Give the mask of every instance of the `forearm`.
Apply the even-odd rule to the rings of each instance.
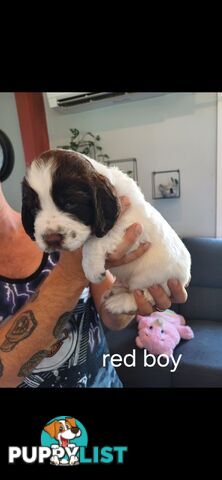
[[[32,371],[48,353],[54,343],[59,339],[64,327],[65,318],[64,313],[72,311],[77,302],[82,291],[87,284],[83,276],[77,270],[74,276],[75,269],[66,269],[66,262],[70,261],[67,257],[64,261],[59,263],[41,285],[38,290],[37,295],[27,303],[24,306],[17,314],[13,316],[0,327],[0,387],[14,387],[21,383],[24,377],[29,375]]]

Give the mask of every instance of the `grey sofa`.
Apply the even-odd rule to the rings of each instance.
[[[182,354],[178,367],[174,373],[170,372],[173,368],[172,364],[163,368],[157,365],[151,368],[143,366],[143,351],[137,348],[135,344],[135,338],[137,334],[137,325],[135,320],[125,329],[119,332],[107,331],[106,335],[111,354],[118,353],[123,356],[131,352],[136,348],[136,367],[127,367],[122,365],[116,369],[125,387],[136,388],[172,387],[179,388],[222,387],[222,239],[208,238],[183,238],[184,242],[191,254],[192,260],[192,279],[188,289],[188,299],[185,304],[173,305],[172,309],[184,316],[187,322],[193,329],[195,336],[191,341],[181,341],[174,351],[175,358]]]

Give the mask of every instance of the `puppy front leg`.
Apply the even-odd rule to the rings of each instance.
[[[115,294],[107,298],[104,303],[105,307],[110,313],[119,315],[122,314],[132,315],[136,314],[137,310],[137,306],[133,293],[129,292],[125,292],[124,289],[121,293]]]
[[[52,456],[50,459],[50,463],[55,465],[59,465],[60,461],[59,463],[59,460],[57,456]]]
[[[83,249],[82,265],[86,278],[92,283],[101,283],[106,276],[105,265],[105,258],[106,252],[105,247],[105,243],[103,243],[101,239],[94,238],[89,240],[84,244]]]
[[[79,449],[79,447],[77,446],[75,446],[72,451],[72,454],[70,458],[70,462],[69,460],[70,465],[73,465],[79,463],[79,458],[77,457],[77,453]]]
[[[73,456],[73,454],[70,459],[69,465],[70,463],[70,465],[74,465],[79,463],[79,460],[77,456]]]

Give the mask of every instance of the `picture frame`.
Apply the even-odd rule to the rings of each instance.
[[[166,199],[179,198],[181,193],[180,184],[180,170],[172,170],[152,172],[152,199]]]
[[[117,166],[118,168],[129,176],[137,182],[138,182],[138,175],[137,166],[137,162],[136,158],[127,158],[123,159],[119,159],[113,160],[107,159],[102,162],[107,165],[109,167]]]

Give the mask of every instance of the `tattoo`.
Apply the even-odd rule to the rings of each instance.
[[[37,298],[39,295],[40,291],[39,290],[35,291],[35,292],[28,301],[30,303],[34,302]]]
[[[32,311],[30,310],[24,312],[17,318],[12,326],[6,335],[6,339],[1,346],[0,349],[5,352],[9,352],[13,350],[18,343],[31,335],[37,325],[37,320],[36,320]]]
[[[64,329],[70,318],[71,312],[65,312],[65,313],[61,315],[53,331],[53,334],[56,339],[60,339],[62,332],[63,334]]]
[[[27,377],[42,360],[47,356],[48,352],[47,350],[41,350],[33,355],[20,369],[18,373],[18,376],[21,377]]]
[[[0,377],[2,377],[4,368],[3,364],[0,358]]]

